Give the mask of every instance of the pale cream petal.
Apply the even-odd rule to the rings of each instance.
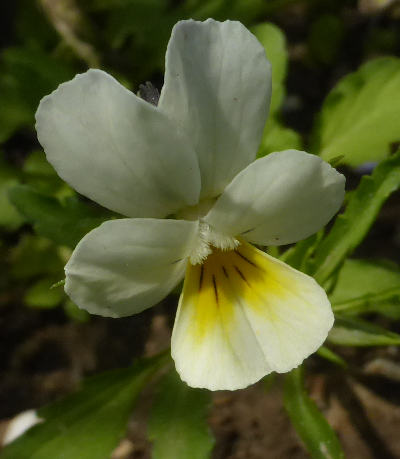
[[[243,242],[237,250],[228,252],[214,251],[203,265],[189,265],[172,336],[172,355],[181,378],[193,387],[201,387],[213,390],[233,390],[246,387],[272,371],[286,372],[299,365],[323,343],[333,323],[333,315],[325,291],[310,277],[298,271]]]
[[[268,112],[271,93],[271,68],[263,47],[254,36],[241,23],[234,21],[219,22],[212,19],[201,22],[191,20],[178,22],[174,28],[167,48],[165,78],[159,102],[159,109],[168,115],[190,139],[198,157],[202,183],[201,194],[202,198],[217,196],[238,172],[254,160],[261,138]]]
[[[121,317],[134,314],[154,305],[165,297],[182,280],[187,262],[187,258],[191,253],[197,237],[198,221],[162,220],[150,219],[121,219],[106,222],[86,235],[78,244],[65,268],[66,276],[65,290],[74,302],[81,308],[93,314],[111,317]]]
[[[237,175],[227,187],[206,216],[205,221],[218,231],[231,236],[241,236],[250,242],[262,245],[280,245],[292,243],[305,238],[316,232],[330,220],[339,209],[343,201],[345,190],[345,177],[320,158],[302,151],[287,150],[280,152],[272,153],[255,161]]]
[[[197,204],[200,190],[200,175],[197,158],[190,143],[178,134],[177,126],[154,106],[141,99],[118,83],[114,78],[102,71],[92,69],[59,86],[54,92],[42,99],[36,114],[38,138],[44,149],[48,160],[54,167],[59,175],[80,193],[110,209],[130,217],[164,217],[185,207]]]

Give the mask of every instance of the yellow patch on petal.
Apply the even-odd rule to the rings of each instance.
[[[284,301],[287,296],[287,289],[296,288],[290,279],[285,283],[284,272],[277,263],[272,263],[264,254],[252,246],[243,242],[236,250],[228,251],[214,250],[201,265],[189,265],[187,269],[183,294],[185,298],[181,308],[188,307],[192,308],[193,319],[192,328],[198,339],[203,339],[208,331],[221,321],[228,328],[234,318],[234,309],[238,296],[249,307],[260,313],[268,315],[271,321],[279,320],[274,311],[274,306],[270,301],[266,301],[266,297],[273,299],[279,297],[279,302]]]

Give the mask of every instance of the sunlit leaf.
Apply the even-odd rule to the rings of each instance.
[[[26,292],[24,296],[24,300],[25,304],[31,307],[41,309],[49,309],[55,307],[61,303],[65,296],[63,290],[64,289],[51,289],[52,284],[54,284],[54,278],[45,278],[41,279],[32,285]]]
[[[400,59],[392,57],[386,57],[373,60],[363,65],[358,71],[344,77],[331,92],[326,99],[314,133],[316,141],[313,150],[327,160],[339,155],[344,155],[343,162],[352,166],[356,166],[366,162],[379,161],[386,157],[391,150],[391,144],[400,141],[400,134],[398,122],[400,118]]]
[[[271,23],[263,23],[251,28],[252,32],[264,47],[268,58],[272,67],[272,96],[270,110],[271,115],[274,115],[279,109],[282,103],[285,91],[284,84],[287,71],[288,59],[288,55],[286,47],[286,41],[285,36],[279,27]]]
[[[204,390],[191,388],[181,381],[175,370],[171,370],[164,378],[159,387],[159,392],[153,404],[149,425],[149,435],[153,443],[152,459],[208,459],[214,444],[214,440],[207,423],[207,415],[211,401],[210,392]]]
[[[156,358],[139,361],[130,368],[112,371],[96,376],[86,381],[81,389],[75,393],[38,411],[38,416],[45,421],[35,426],[4,449],[1,456],[2,459],[48,459],[52,458],[75,459],[109,459],[112,452],[124,434],[128,420],[137,397],[144,386],[155,372],[164,362],[165,355]]]
[[[345,259],[363,240],[376,218],[383,204],[390,195],[400,187],[400,152],[383,161],[376,167],[371,176],[363,176],[357,189],[351,194],[345,211],[337,217],[334,226],[326,238],[321,242],[316,251],[314,276],[321,285],[338,269]]]
[[[302,141],[300,135],[294,130],[284,126],[280,118],[280,110],[285,94],[285,81],[287,72],[288,60],[288,55],[285,36],[278,26],[265,22],[251,28],[251,30],[264,47],[268,58],[271,63],[272,69],[272,95],[269,116],[264,130],[262,139],[258,153],[258,157],[262,157],[269,153],[276,151],[280,151],[291,148],[298,149],[302,149]]]
[[[386,261],[379,261],[357,260],[347,259],[339,273],[337,281],[334,289],[330,296],[333,309],[337,312],[356,314],[372,312],[377,312],[393,318],[400,318],[400,268],[392,262]]]
[[[292,149],[303,150],[303,143],[300,135],[294,130],[285,126],[277,119],[270,118],[267,122],[257,156],[260,157],[272,152],[282,151],[288,149]]]
[[[314,459],[343,459],[344,455],[337,437],[332,429],[313,401],[309,397],[304,387],[303,378],[303,371],[300,366],[285,376],[284,395],[284,405],[297,432],[304,443],[310,455]]]
[[[400,335],[389,331],[379,326],[358,318],[340,317],[336,316],[335,324],[328,336],[328,340],[333,344],[345,346],[377,346],[400,345]]]

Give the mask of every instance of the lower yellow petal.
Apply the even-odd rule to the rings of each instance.
[[[183,291],[180,300],[172,338],[172,354],[181,377],[191,386],[208,388],[212,390],[244,388],[272,371],[285,372],[299,365],[307,356],[316,351],[323,342],[333,324],[333,315],[325,291],[311,278],[244,242],[236,250],[228,251],[214,250],[202,265],[188,265]]]

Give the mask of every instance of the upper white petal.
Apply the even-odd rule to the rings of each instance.
[[[158,107],[175,121],[191,140],[198,155],[202,181],[201,197],[212,197],[218,195],[235,175],[254,159],[260,142],[268,111],[271,92],[271,69],[263,47],[251,33],[239,22],[226,21],[222,23],[209,19],[205,22],[181,21],[175,25],[167,50],[165,80]]]
[[[86,235],[78,244],[65,268],[66,276],[65,291],[79,307],[91,313],[111,317],[122,317],[137,313],[157,303],[171,291],[183,277],[189,255],[196,240],[198,225],[197,221],[145,219],[120,219],[106,222]]]
[[[106,207],[125,215],[143,217],[163,217],[184,207],[197,204],[200,187],[200,177],[196,155],[188,142],[178,133],[175,125],[155,107],[139,98],[106,73],[99,70],[90,70],[61,85],[51,94],[43,98],[36,114],[38,138],[44,149],[48,159],[61,177],[69,183],[79,192]]]
[[[244,243],[236,251],[212,253],[203,265],[189,266],[186,277],[172,336],[172,355],[181,378],[193,387],[201,387],[213,390],[233,390],[243,388],[255,382],[272,371],[286,372],[299,365],[324,342],[333,323],[333,314],[326,293],[312,278]]]
[[[234,236],[240,236],[252,242],[263,245],[279,245],[292,243],[305,238],[317,231],[331,219],[341,206],[344,196],[345,177],[317,156],[294,150],[288,150],[282,152],[274,153],[255,161],[235,177],[206,216],[204,220],[219,231]]]

